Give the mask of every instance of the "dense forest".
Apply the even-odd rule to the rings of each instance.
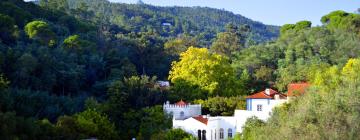
[[[313,85],[307,95],[276,109],[268,122],[263,122],[255,118],[249,120],[243,133],[236,138],[243,139],[276,139],[280,137],[284,139],[315,138],[353,139],[358,137],[358,102],[360,59],[360,15],[356,13],[349,13],[342,11],[334,11],[322,17],[322,26],[312,27],[310,21],[301,21],[295,24],[286,24],[281,27],[265,25],[227,11],[209,8],[195,7],[160,7],[143,4],[127,4],[111,3],[105,0],[40,0],[36,4],[19,0],[1,0],[0,6],[0,138],[5,139],[84,139],[88,138],[109,139],[196,139],[179,129],[171,129],[171,117],[164,114],[161,105],[168,100],[172,102],[182,99],[190,102],[202,104],[204,114],[232,116],[234,109],[243,109],[245,105],[245,96],[270,86],[284,92],[287,84],[292,82],[307,81]],[[172,83],[168,89],[157,85],[157,80],[168,80]],[[279,131],[279,135],[271,135],[269,129]]]

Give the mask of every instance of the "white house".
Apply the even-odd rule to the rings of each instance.
[[[235,133],[241,133],[244,125],[247,119],[253,116],[265,121],[270,117],[271,112],[274,107],[288,101],[287,100],[287,96],[276,91],[272,89],[265,89],[265,90],[251,95],[246,98],[247,106],[247,110],[235,110],[234,116],[217,116],[201,115],[201,105],[191,105],[192,107],[188,104],[182,101],[172,105],[167,102],[164,106],[164,111],[168,113],[173,113],[174,116],[173,121],[173,128],[180,128],[189,133],[195,136],[200,140],[221,140],[230,138],[234,137]]]

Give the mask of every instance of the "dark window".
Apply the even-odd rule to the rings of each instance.
[[[232,138],[232,129],[230,127],[228,130],[228,138]]]
[[[201,130],[198,130],[198,140],[201,140]]]
[[[262,105],[257,105],[257,111],[262,111]]]
[[[182,110],[180,113],[180,117],[184,117],[184,112]]]
[[[224,139],[224,129],[221,128],[220,131],[220,139]]]
[[[203,130],[202,133],[202,139],[200,140],[206,140],[206,130]]]

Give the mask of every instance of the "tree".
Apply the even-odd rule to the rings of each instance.
[[[286,24],[282,26],[280,30],[281,34],[282,35],[283,35],[287,32],[289,31],[293,31],[297,32],[302,30],[305,29],[311,28],[312,23],[309,21],[300,21],[295,24]]]
[[[1,73],[0,76],[0,91],[6,89],[10,83],[11,82],[7,80],[6,77],[4,77]]]
[[[259,139],[256,136],[257,132],[256,129],[265,125],[265,122],[264,122],[256,117],[252,117],[247,119],[245,125],[243,127],[242,136],[241,134],[241,139],[246,140],[250,140]]]
[[[72,35],[70,36],[63,41],[63,46],[67,49],[71,50],[75,50],[76,52],[81,53],[87,50],[88,51],[94,51],[95,47],[95,44],[89,41],[82,39],[81,39],[79,35]]]
[[[250,28],[249,26],[244,26],[239,29],[239,28],[232,24],[228,24],[226,27],[227,31],[222,33],[218,33],[216,39],[213,43],[211,47],[211,51],[215,52],[221,55],[229,57],[232,57],[233,53],[237,52],[244,48],[245,48],[246,38],[246,33],[249,32]]]
[[[43,21],[35,20],[37,21],[28,22],[30,23],[26,24],[25,29],[24,29],[27,34],[29,37],[29,38],[37,40],[44,45],[52,46],[55,40],[55,34],[51,29],[48,23],[44,21]]]
[[[10,17],[7,15],[0,14],[0,42],[4,42],[4,43],[8,44],[14,41],[15,37],[15,34],[16,28],[14,19]]]
[[[180,57],[180,61],[172,63],[172,67],[170,72],[169,79],[172,83],[177,84],[182,81],[185,81],[193,85],[198,85],[202,89],[206,91],[213,96],[218,95],[222,95],[226,96],[243,94],[239,86],[239,82],[235,78],[235,73],[229,62],[227,58],[220,55],[215,54],[211,54],[206,48],[197,48],[191,47],[185,52],[181,53]]]
[[[202,106],[202,113],[205,114],[209,114],[212,116],[231,116],[234,114],[234,110],[239,109],[245,109],[246,103],[245,98],[244,96],[232,97],[220,97],[216,96],[218,97],[209,97],[208,99],[204,100],[195,100],[194,103],[203,105]]]
[[[140,120],[141,123],[139,129],[138,139],[150,139],[153,134],[160,132],[163,130],[170,129],[171,127],[172,122],[171,118],[167,114],[163,112],[163,110],[162,106],[158,105],[153,107],[148,108],[144,108],[141,116],[143,116]]]
[[[178,56],[183,52],[185,52],[188,48],[188,47],[192,46],[196,46],[197,44],[197,42],[193,39],[188,36],[182,36],[168,41],[164,44],[164,48],[166,53],[172,56]]]
[[[321,18],[321,22],[329,29],[333,31],[339,29],[347,31],[351,31],[356,32],[359,36],[360,32],[360,15],[358,14],[352,13],[348,13],[344,11],[338,10],[339,11],[334,11],[326,15]]]
[[[107,139],[111,140],[114,139],[118,139],[118,135],[115,129],[115,125],[112,123],[110,121],[106,115],[99,112],[93,109],[89,109],[79,113],[75,114],[75,115],[70,117],[66,116],[60,117],[58,121],[56,126],[60,134],[66,134],[63,136],[65,136],[69,139],[82,139],[86,138],[95,137],[101,139]]]
[[[171,129],[164,132],[165,131],[162,131],[153,135],[152,134],[151,140],[159,140],[157,139],[166,140],[183,140],[187,138],[191,138],[194,137],[190,134],[181,129],[177,128],[178,129]]]

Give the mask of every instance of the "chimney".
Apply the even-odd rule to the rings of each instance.
[[[270,89],[268,88],[265,89],[265,94],[270,95]]]

